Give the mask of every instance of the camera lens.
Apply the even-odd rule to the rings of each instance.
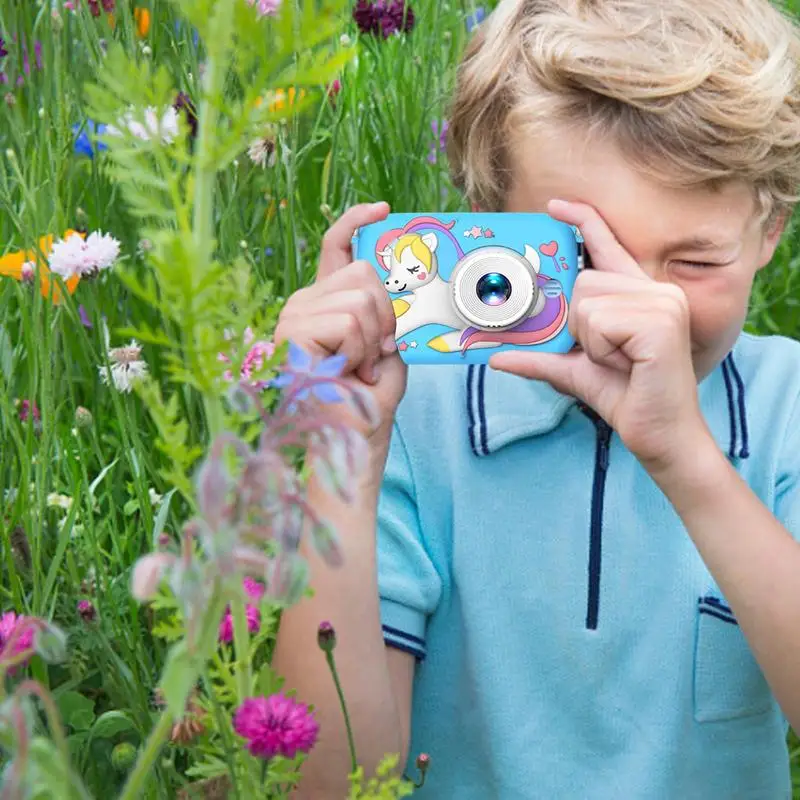
[[[496,272],[486,274],[480,278],[476,286],[477,294],[482,303],[491,306],[503,305],[511,296],[512,288],[511,284],[505,276]]]

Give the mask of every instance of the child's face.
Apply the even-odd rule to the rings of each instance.
[[[684,290],[690,307],[693,359],[698,381],[707,376],[728,353],[743,328],[755,273],[769,261],[779,240],[781,225],[766,232],[757,217],[754,196],[744,185],[730,185],[720,191],[673,189],[659,185],[633,170],[616,147],[606,142],[590,141],[583,131],[561,131],[521,145],[515,154],[514,183],[504,210],[511,212],[544,212],[548,201],[555,198],[588,203],[598,211],[618,240],[653,280],[674,282]]]

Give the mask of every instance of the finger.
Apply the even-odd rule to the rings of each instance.
[[[583,352],[571,352],[566,354],[534,353],[519,351],[507,351],[490,356],[489,366],[493,369],[533,380],[545,381],[563,394],[587,401],[580,389],[579,381],[581,362],[589,361]]]
[[[633,362],[622,349],[620,337],[607,335],[608,330],[618,331],[619,324],[627,325],[627,330],[631,330],[631,323],[636,324],[636,320],[620,319],[620,315],[626,312],[617,305],[604,302],[604,298],[592,298],[581,304],[580,313],[575,314],[576,339],[591,362],[628,374],[632,371]],[[642,316],[638,313],[637,318]]]
[[[345,267],[352,262],[352,238],[357,228],[382,220],[389,214],[389,206],[385,201],[372,204],[361,204],[348,209],[328,230],[323,237],[318,272],[318,277],[325,277],[340,269]]]
[[[316,355],[326,356],[333,355],[344,355],[346,359],[342,374],[347,374],[356,370],[363,363],[366,346],[359,321],[353,313],[333,313],[320,315],[315,317],[297,318],[284,324],[279,323],[275,333],[275,340],[277,344],[290,340],[303,349]]]
[[[552,200],[548,205],[548,212],[554,218],[568,224],[575,225],[580,231],[587,249],[590,255],[593,268],[598,270],[623,274],[634,277],[647,278],[644,272],[632,257],[622,246],[597,211],[587,204],[570,202],[561,200]]]
[[[573,304],[584,298],[608,295],[626,295],[639,297],[643,303],[649,302],[647,298],[663,293],[664,284],[653,280],[640,280],[624,274],[591,270],[584,270],[578,276],[575,282],[572,299]]]

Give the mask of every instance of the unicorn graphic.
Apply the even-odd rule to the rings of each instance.
[[[438,259],[439,239],[436,230],[448,237],[453,244],[460,259],[466,256],[458,241],[451,233],[455,220],[445,225],[432,217],[416,217],[400,231],[389,231],[378,240],[375,255],[388,274],[383,283],[389,294],[400,294],[392,301],[396,319],[396,335],[398,339],[431,323],[453,328],[451,332],[432,338],[426,346],[441,353],[462,352],[472,348],[500,347],[504,344],[539,344],[554,338],[566,324],[566,303],[560,283],[541,274],[541,263],[537,249],[525,244],[523,256],[529,262],[537,276],[536,299],[528,317],[512,329],[501,331],[488,331],[466,325],[453,305],[451,285],[440,274]]]

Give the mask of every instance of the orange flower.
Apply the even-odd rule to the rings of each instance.
[[[28,280],[28,265],[38,264],[39,269],[40,289],[42,296],[48,298],[51,290],[50,270],[46,262],[42,258],[42,253],[47,258],[53,246],[53,235],[40,237],[38,250],[19,251],[0,257],[0,276],[9,277],[18,281]],[[68,279],[65,284],[70,295],[74,294],[80,279],[77,275]],[[54,283],[53,290],[53,304],[59,304],[62,300],[60,287]],[[85,234],[71,230],[67,230],[62,238],[66,239],[74,233],[85,239]]]
[[[136,8],[134,11],[134,17],[136,25],[137,34],[142,38],[146,37],[149,31],[151,18],[149,10],[145,8]]]
[[[305,89],[300,89],[299,94],[294,87],[290,87],[287,93],[284,89],[280,89],[267,93],[267,97],[270,101],[269,108],[270,112],[280,111],[287,107],[287,100],[290,108],[294,105],[296,100],[301,101],[306,95]],[[264,101],[263,97],[257,97],[254,104],[256,108],[260,108]]]

